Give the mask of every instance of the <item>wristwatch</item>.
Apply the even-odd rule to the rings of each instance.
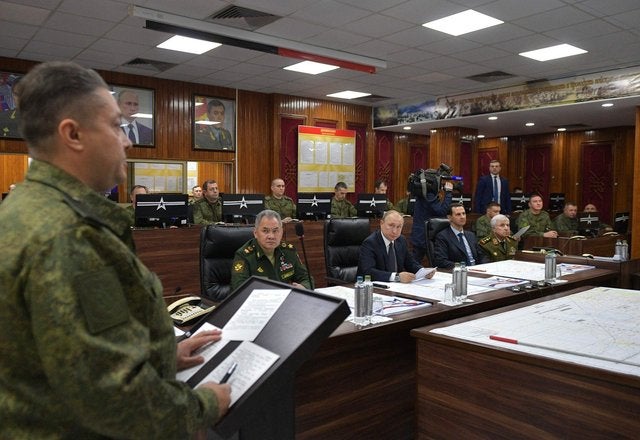
[[[400,276],[397,272],[394,279],[394,282],[400,282]]]

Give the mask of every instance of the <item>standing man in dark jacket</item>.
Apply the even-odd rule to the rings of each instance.
[[[475,212],[484,214],[488,204],[493,201],[499,203],[501,207],[501,213],[508,214],[511,212],[511,203],[508,180],[500,176],[501,166],[499,160],[492,160],[489,165],[489,175],[485,175],[479,178],[474,198]]]

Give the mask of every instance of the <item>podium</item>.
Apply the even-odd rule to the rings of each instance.
[[[226,438],[255,439],[293,439],[295,435],[294,391],[295,373],[304,362],[309,359],[320,345],[346,318],[350,312],[346,301],[316,293],[264,278],[251,277],[226,299],[205,320],[222,329],[255,289],[288,289],[290,293],[253,342],[263,348],[279,355],[278,359],[235,403],[224,418],[208,434],[208,438]],[[193,387],[234,351],[242,341],[231,341],[196,373],[187,383]]]

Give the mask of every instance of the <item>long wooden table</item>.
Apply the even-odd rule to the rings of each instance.
[[[295,385],[296,417],[296,439],[378,438],[399,439],[412,439],[414,434],[415,408],[415,342],[409,334],[412,329],[505,306],[548,295],[578,286],[595,284],[604,285],[615,283],[616,272],[604,269],[593,269],[565,277],[569,283],[528,290],[520,293],[513,293],[509,290],[498,290],[472,296],[473,302],[454,307],[450,307],[437,303],[430,307],[395,316],[392,321],[359,329],[349,322],[343,323],[298,372]]]
[[[433,328],[479,318],[585,290],[581,288],[560,294],[489,312],[414,330],[412,334],[417,340],[417,431],[415,439],[489,438],[508,438],[531,439],[554,438],[637,438],[640,432],[640,377],[615,372],[560,360],[463,340],[428,332]]]
[[[576,255],[581,256],[584,254],[589,254],[599,256],[612,257],[615,252],[615,244],[618,239],[626,239],[626,236],[616,235],[618,236],[604,236],[581,239],[572,239],[568,237],[549,238],[545,237],[531,236],[524,238],[524,245],[523,249],[531,249],[534,247],[552,247],[557,249],[566,255]]]

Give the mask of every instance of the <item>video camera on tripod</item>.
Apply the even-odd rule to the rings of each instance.
[[[426,198],[428,194],[437,195],[440,190],[443,186],[445,181],[454,181],[454,190],[462,192],[463,184],[461,176],[452,175],[453,169],[442,162],[438,169],[421,169],[416,171],[409,176],[407,189],[413,196],[417,197]]]

